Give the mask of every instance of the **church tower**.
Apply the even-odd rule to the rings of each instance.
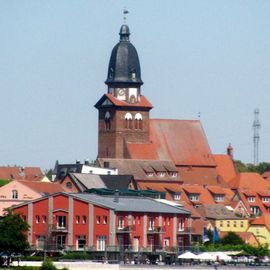
[[[140,64],[138,55],[136,50],[129,40],[130,32],[128,26],[125,24],[120,27],[120,41],[116,44],[111,53],[108,70],[107,78],[105,82],[108,88],[107,93],[103,95],[99,101],[95,105],[99,112],[98,143],[98,158],[118,158],[116,159],[128,158],[128,144],[133,143],[149,143],[149,112],[152,107],[151,103],[141,94],[141,87],[143,83],[141,76]]]

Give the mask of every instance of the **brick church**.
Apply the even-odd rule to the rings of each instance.
[[[218,173],[216,160],[210,149],[207,139],[200,121],[196,120],[150,119],[150,112],[153,107],[149,100],[143,94],[140,64],[137,51],[130,41],[130,31],[128,26],[124,24],[120,29],[120,39],[111,52],[106,82],[107,91],[95,105],[98,111],[98,155],[97,159],[100,166],[104,167],[117,168],[120,174],[132,174],[138,183],[156,183],[165,182],[181,184],[191,184],[227,186],[225,179]]]

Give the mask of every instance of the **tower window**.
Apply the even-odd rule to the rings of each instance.
[[[110,130],[111,128],[111,117],[109,112],[106,112],[105,117],[104,121],[105,119],[105,128],[106,130]]]
[[[129,113],[126,113],[125,118],[125,128],[128,129],[132,129],[132,117],[131,113],[127,112]]]
[[[142,130],[142,115],[139,113],[138,112],[135,116],[135,129],[139,129]]]

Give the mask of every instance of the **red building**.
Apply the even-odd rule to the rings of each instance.
[[[156,253],[164,254],[168,253],[177,254],[179,250],[185,250],[189,244],[190,230],[191,224],[189,212],[183,208],[175,207],[159,202],[154,199],[144,197],[112,196],[102,196],[94,194],[84,193],[71,194],[63,193],[58,193],[13,207],[13,211],[21,214],[23,218],[27,220],[30,226],[28,234],[28,239],[33,249],[39,250],[49,250],[54,251],[63,249],[68,250],[83,250],[90,251],[97,256],[106,253],[107,258],[115,258],[128,253],[131,257],[139,254]]]

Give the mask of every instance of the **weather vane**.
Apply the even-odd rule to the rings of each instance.
[[[124,24],[126,24],[126,18],[127,20],[126,15],[130,13],[129,12],[125,7],[123,10],[123,16]]]

